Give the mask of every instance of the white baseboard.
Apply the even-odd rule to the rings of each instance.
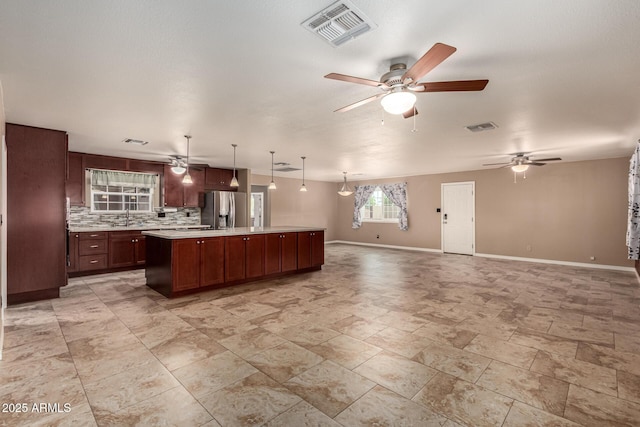
[[[527,262],[568,266],[586,268],[610,270],[630,272],[634,271],[640,284],[640,277],[637,271],[632,267],[584,263],[545,259],[519,257],[479,253],[475,253],[474,256],[488,258],[500,259]],[[343,244],[385,248],[436,253],[443,253],[441,249],[435,249],[414,247],[380,244],[366,243],[338,240],[326,241],[325,244]]]
[[[383,244],[365,243],[348,241],[338,240],[334,240],[325,242],[325,244],[333,244],[335,243],[340,244],[344,244],[362,246],[385,248],[405,250],[414,251],[428,252],[437,253],[442,253],[441,249],[435,249],[415,247],[404,246],[390,245]]]
[[[477,253],[474,256],[489,258],[509,260],[518,261],[560,265],[567,266],[598,269],[622,271],[630,272],[636,270],[632,267],[628,267],[611,265],[596,264],[575,262],[555,260],[532,258],[509,256],[489,254]]]

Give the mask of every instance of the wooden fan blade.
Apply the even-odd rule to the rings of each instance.
[[[334,111],[335,112],[345,112],[375,100],[386,95],[386,93],[381,93],[354,103],[341,108]]]
[[[367,85],[375,87],[386,86],[382,82],[352,76],[335,73],[331,73],[324,76],[325,78],[359,84]]]
[[[546,164],[547,163],[533,162],[527,162],[523,164],[525,164],[525,165],[542,166]]]
[[[416,108],[415,107],[403,113],[403,116],[405,119],[413,117],[414,115],[418,115],[419,114]]]
[[[456,48],[451,46],[440,43],[436,43],[433,47],[422,56],[402,77],[403,82],[410,78],[413,83],[417,81],[434,68],[441,63],[456,51]]]
[[[421,83],[415,86],[417,92],[438,92],[461,91],[482,91],[488,83],[488,80],[485,79],[481,80],[450,81],[438,82],[433,82]],[[417,89],[421,87],[424,89]]]
[[[558,161],[563,159],[557,157],[555,158],[548,158],[538,159],[534,159],[535,162],[541,162],[554,161]]]
[[[492,166],[511,165],[511,162],[502,162],[500,163],[484,164],[481,166]]]

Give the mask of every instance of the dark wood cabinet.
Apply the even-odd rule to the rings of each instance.
[[[297,232],[297,268],[301,269],[320,266],[324,263],[324,231],[312,231],[308,232]]]
[[[204,170],[190,169],[189,172],[194,183],[185,185],[182,182],[184,175],[179,175],[172,173],[170,165],[165,165],[164,170],[164,206],[171,207],[197,207],[199,204],[199,194],[204,191],[204,182],[205,174]]]
[[[282,272],[292,271],[297,269],[297,233],[279,233],[275,234],[265,234],[265,274],[270,274]]]
[[[164,164],[159,162],[155,162],[142,160],[132,159],[127,159],[127,166],[126,171],[148,173],[153,173],[162,176],[164,172]]]
[[[265,275],[265,235],[243,235],[225,237],[225,281],[229,282],[258,277]]]
[[[145,237],[139,232],[131,232],[125,231],[123,232],[109,232],[108,245],[108,253],[109,257],[108,268],[132,267],[139,265],[144,265],[145,259]]]
[[[79,233],[69,233],[68,248],[68,262],[67,273],[75,273],[78,269],[77,262],[78,264],[78,251],[79,237]]]
[[[67,171],[67,137],[66,132],[6,123],[7,166],[7,191],[6,195],[7,223],[7,301],[12,304],[40,299],[57,297],[61,286],[66,284],[66,219],[65,186]]]
[[[119,157],[115,157],[99,155],[84,154],[83,156],[85,168],[98,169],[112,170],[125,171],[127,170],[127,163],[128,159]]]
[[[78,233],[77,250],[77,271],[81,272],[106,269],[108,266],[108,254],[109,250],[108,243],[108,234],[105,232],[84,232]]]
[[[66,195],[70,200],[70,204],[74,206],[83,206],[85,203],[85,171],[83,159],[83,155],[79,153],[68,152],[68,158],[66,187]]]
[[[173,278],[173,291],[181,291],[219,284],[224,282],[224,253],[225,249],[224,238],[220,237],[215,237],[211,238],[189,239],[176,240],[172,242],[173,250],[172,262]]]
[[[230,184],[233,177],[233,170],[228,169],[214,168],[205,168],[205,180],[204,189],[207,191],[215,190],[224,191],[237,191],[237,187],[231,187]]]

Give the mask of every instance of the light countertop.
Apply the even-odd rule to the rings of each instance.
[[[174,230],[145,231],[141,234],[166,239],[176,239],[199,238],[225,236],[245,235],[250,234],[265,234],[291,232],[316,231],[323,231],[326,229],[319,227],[287,226],[281,226],[277,227],[238,227],[230,229],[218,230]]]
[[[71,226],[69,230],[71,232],[81,232],[126,231],[136,231],[159,230],[174,230],[178,229],[180,230],[195,229],[199,230],[210,226],[206,225],[134,225],[126,227],[124,226],[112,226],[104,225],[106,226],[82,227],[77,227]]]

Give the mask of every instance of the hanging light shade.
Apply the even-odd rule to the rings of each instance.
[[[303,163],[302,172],[302,184],[299,190],[299,191],[303,192],[307,192],[307,189],[305,185],[305,161],[306,157],[304,156],[301,157]]]
[[[274,180],[273,171],[274,173],[274,155],[275,151],[270,151],[272,159],[271,170],[271,181],[268,187],[269,190],[274,190],[277,188],[275,183]]]
[[[190,174],[189,173],[189,158],[190,140],[191,136],[189,135],[184,135],[187,140],[187,148],[186,169],[186,173],[182,180],[182,183],[188,185],[193,183],[193,181]]]
[[[233,177],[230,183],[231,188],[232,187],[239,187],[239,183],[236,177],[236,150],[237,144],[231,144],[233,148],[234,153],[233,170]]]
[[[413,108],[416,101],[416,95],[401,88],[393,91],[382,98],[381,103],[384,110],[390,114],[401,114]]]
[[[514,165],[511,167],[512,171],[516,172],[517,173],[524,172],[529,169],[529,165],[519,163],[521,164]]]
[[[339,195],[344,196],[348,196],[352,194],[353,194],[353,192],[350,188],[347,183],[347,172],[343,172],[344,175],[343,180],[344,180],[341,188],[338,192]]]
[[[180,175],[186,172],[186,168],[180,165],[176,165],[171,167],[171,171],[175,174]]]

